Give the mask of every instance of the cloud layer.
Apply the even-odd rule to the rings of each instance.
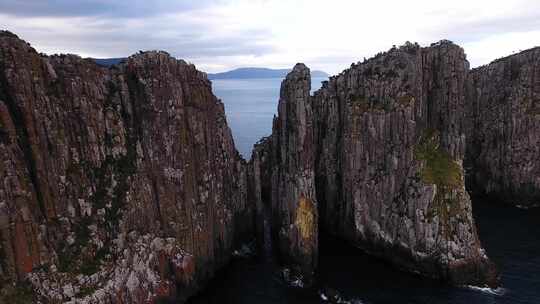
[[[472,66],[485,64],[494,59],[524,49],[540,45],[540,0],[499,1],[495,0],[457,0],[444,2],[420,0],[399,1],[381,0],[368,2],[341,0],[332,1],[314,0],[221,0],[187,1],[162,0],[152,1],[134,0],[128,1],[84,0],[80,1],[64,0],[27,0],[23,1],[3,0],[0,4],[0,26],[12,31],[31,43],[40,51],[47,53],[76,53],[82,56],[102,57],[124,57],[140,50],[163,49],[177,57],[196,63],[200,69],[213,72],[244,66],[289,67],[301,60],[311,67],[336,73],[355,62],[408,40],[425,45],[443,39],[450,39],[464,47]]]

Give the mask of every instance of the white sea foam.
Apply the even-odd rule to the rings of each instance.
[[[331,299],[322,291],[319,291],[319,295],[321,299],[325,302],[329,302],[341,304],[361,304],[365,303],[358,299],[343,299],[339,293],[336,295]]]
[[[300,275],[297,276],[292,274],[290,269],[284,267],[281,271],[282,278],[290,287],[303,288],[304,288],[305,284],[304,284],[302,276]]]
[[[518,203],[515,204],[517,208],[525,210],[536,208],[540,207],[540,203],[530,204],[526,205],[522,205]]]
[[[299,278],[295,278],[297,279],[290,282],[290,286],[294,287],[303,288],[304,286],[304,282]]]
[[[501,296],[505,294],[507,290],[505,288],[499,287],[494,289],[494,288],[483,287],[473,286],[465,286],[469,289],[477,291],[498,296]]]
[[[251,244],[243,244],[240,249],[234,250],[232,255],[236,257],[243,258],[247,258],[253,256],[253,252]]]

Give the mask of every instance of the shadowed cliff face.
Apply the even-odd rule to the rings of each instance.
[[[163,52],[147,52],[132,56],[123,64],[107,69],[73,55],[43,56],[12,34],[2,31],[0,38],[0,188],[0,285],[23,278],[33,270],[29,277],[40,298],[53,303],[76,299],[94,303],[124,302],[140,303],[166,297],[184,299],[191,294],[221,266],[227,262],[235,244],[252,232],[252,209],[247,202],[247,173],[245,164],[236,151],[225,119],[223,105],[212,93],[210,83],[194,66],[175,59]]]
[[[540,204],[540,48],[536,48],[495,61],[488,65],[472,70],[469,76],[467,95],[468,128],[467,133],[467,149],[468,183],[473,190],[510,204],[528,207]]]
[[[351,68],[332,78],[312,97],[296,98],[284,98],[298,93],[303,81],[292,72],[283,83],[278,116],[274,122],[273,136],[255,149],[254,160],[261,154],[274,156],[263,165],[274,169],[271,181],[271,199],[274,212],[281,213],[273,231],[294,240],[293,235],[282,232],[301,228],[297,223],[284,221],[298,208],[297,193],[316,193],[320,228],[373,254],[386,258],[400,268],[457,284],[496,284],[496,274],[478,239],[471,211],[471,201],[465,189],[462,162],[465,150],[465,86],[469,69],[462,48],[444,41],[425,49],[411,44],[390,51]],[[312,166],[304,166],[294,178],[281,173],[296,168],[283,161],[300,154]],[[312,134],[312,145],[306,146],[303,137],[289,135]],[[293,251],[282,247],[282,255],[300,256]],[[283,128],[291,118],[296,118],[295,123]]]

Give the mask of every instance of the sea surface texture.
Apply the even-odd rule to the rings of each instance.
[[[212,89],[214,94],[225,104],[225,108],[228,124],[232,130],[235,145],[245,159],[250,158],[253,145],[263,137],[271,135],[272,129],[272,118],[276,114],[279,97],[279,91],[282,78],[266,78],[264,79],[220,79],[212,80]],[[321,82],[328,79],[312,77],[311,91],[313,92],[321,87]]]

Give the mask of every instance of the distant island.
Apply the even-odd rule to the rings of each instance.
[[[219,79],[242,79],[265,78],[283,78],[292,70],[288,69],[280,69],[258,68],[248,67],[250,68],[240,68],[225,72],[219,73],[208,73],[208,77],[210,80]],[[325,72],[316,70],[311,72],[311,76],[314,78],[319,77],[326,77],[330,76]]]
[[[266,68],[249,67],[245,68],[239,68],[232,70],[224,72],[218,73],[208,73],[208,79],[212,80],[219,79],[243,79],[266,78],[284,78],[292,70],[288,69],[274,69]],[[100,66],[109,67],[113,65],[118,64],[127,58],[90,58]],[[315,70],[311,72],[311,77],[316,78],[326,78],[330,76],[325,71]]]
[[[127,59],[125,58],[104,58],[100,59],[96,58],[90,58],[97,64],[101,66],[108,67],[120,63],[121,61]]]

